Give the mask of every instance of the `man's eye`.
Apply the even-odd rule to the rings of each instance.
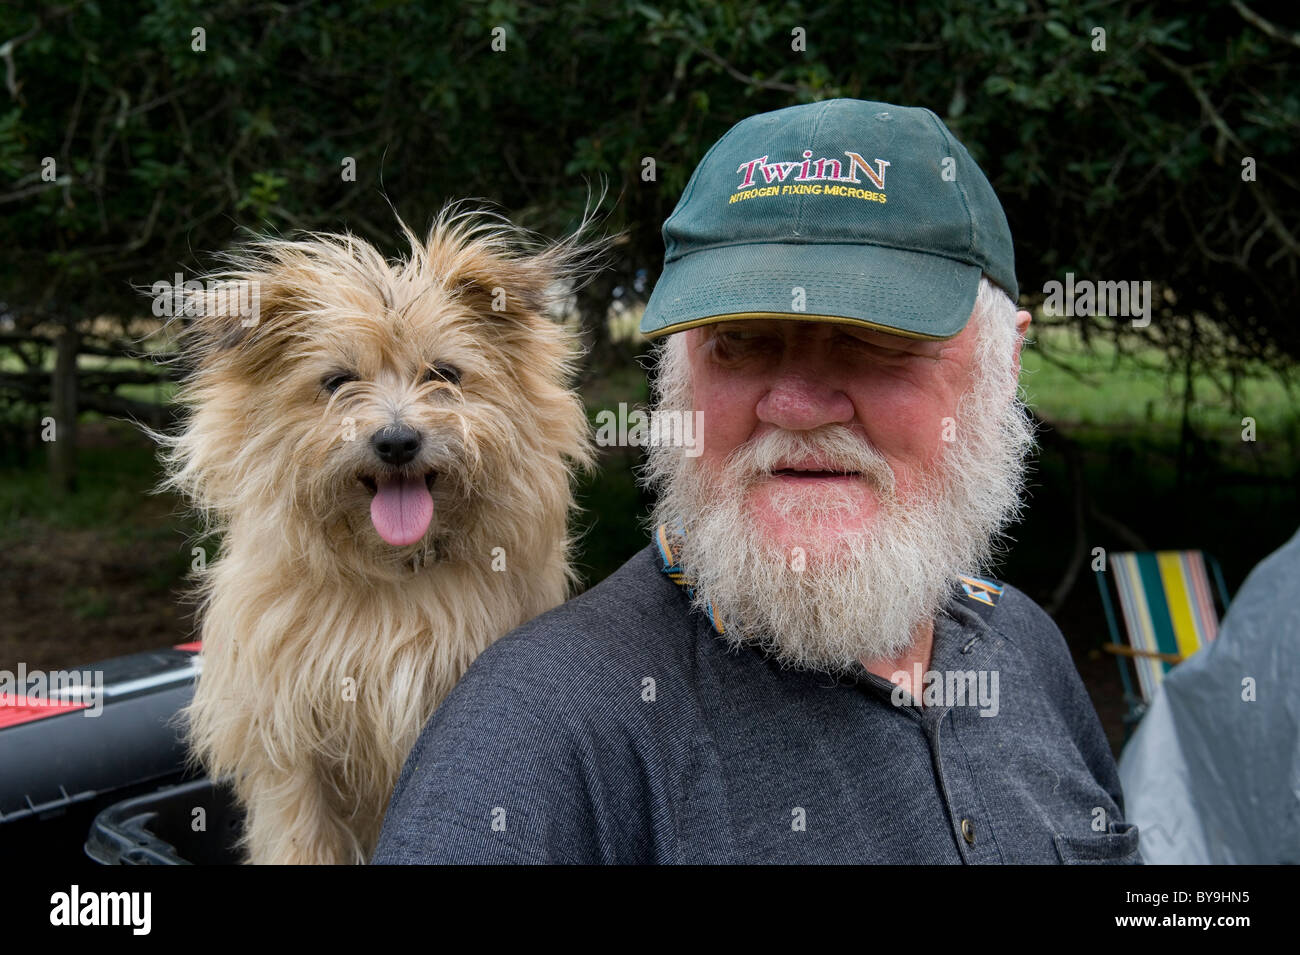
[[[356,375],[349,372],[337,372],[326,376],[322,380],[322,387],[331,394],[335,392],[343,385],[349,382],[358,380]]]
[[[841,337],[847,344],[861,348],[881,356],[893,358],[898,357],[907,357],[915,354],[909,350],[895,348],[851,334],[847,334]]]
[[[461,380],[461,373],[455,366],[444,363],[435,363],[426,371],[425,381],[442,381],[454,385],[459,385]]]
[[[737,329],[717,332],[717,339],[725,347],[750,347],[761,344],[766,338],[760,333],[750,330],[741,330]]]

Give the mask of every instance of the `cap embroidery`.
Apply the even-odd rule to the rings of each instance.
[[[802,154],[802,161],[768,163],[768,154],[741,164],[736,173],[744,173],[744,178],[735,190],[745,190],[756,184],[756,171],[761,170],[765,184],[785,182],[792,170],[799,169],[801,174],[792,178],[791,182],[826,181],[860,184],[857,174],[859,168],[877,188],[884,189],[886,169],[891,163],[877,157],[875,170],[859,153],[847,150],[843,153],[848,159],[848,175],[842,175],[842,161],[828,157],[812,160],[812,150],[805,149]]]

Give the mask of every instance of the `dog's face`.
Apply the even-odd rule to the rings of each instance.
[[[312,332],[277,369],[282,378],[268,393],[299,461],[294,468],[296,488],[314,515],[343,522],[348,534],[367,540],[379,550],[425,544],[453,530],[474,502],[496,492],[491,483],[505,468],[515,429],[519,398],[509,387],[518,357],[502,345],[503,332],[479,312],[480,297],[431,284],[419,289],[399,283],[392,304],[359,308],[334,306],[311,318]]]
[[[195,410],[172,455],[176,480],[227,523],[252,512],[293,534],[296,547],[327,546],[337,560],[364,571],[408,569],[460,551],[490,549],[489,531],[509,539],[514,523],[538,522],[562,487],[567,500],[569,468],[588,459],[585,415],[568,385],[574,351],[571,333],[541,313],[549,289],[575,258],[573,248],[521,256],[505,244],[509,234],[441,220],[426,242],[413,241],[410,257],[393,264],[355,238],[319,237],[307,241],[263,243],[254,258],[245,255],[237,279],[249,285],[244,316],[205,292],[205,313],[194,322],[196,371],[181,396]]]

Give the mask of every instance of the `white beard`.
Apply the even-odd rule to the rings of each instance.
[[[964,575],[985,575],[993,564],[1003,529],[1020,515],[1026,456],[1033,446],[1033,425],[1009,375],[981,374],[955,414],[957,440],[945,446],[937,467],[901,500],[889,463],[857,433],[837,424],[807,432],[773,431],[736,449],[717,476],[708,474],[681,447],[651,446],[646,469],[646,482],[660,492],[652,519],[673,528],[679,519],[687,529],[678,562],[694,587],[696,607],[711,606],[730,643],[756,645],[787,666],[843,675],[862,661],[894,660],[910,647],[923,624],[936,618]],[[774,507],[788,523],[803,528],[801,539],[824,542],[801,556],[771,538],[749,511],[744,498],[781,458],[815,457],[836,468],[863,473],[880,504],[865,531],[844,530],[840,522],[860,506],[854,495],[818,492],[815,498],[795,487],[774,494]],[[684,351],[670,344],[660,363],[657,410],[685,411],[692,407]],[[992,346],[975,348],[980,367],[1011,368],[1011,352]]]

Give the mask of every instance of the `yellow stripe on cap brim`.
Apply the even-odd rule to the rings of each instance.
[[[755,312],[740,312],[693,319],[660,328],[643,334],[644,339],[651,340],[670,334],[702,326],[732,321],[755,320],[788,320],[857,326],[911,339],[929,341],[946,341],[960,334],[960,330],[946,337],[904,330],[858,318],[843,316],[797,313]]]

